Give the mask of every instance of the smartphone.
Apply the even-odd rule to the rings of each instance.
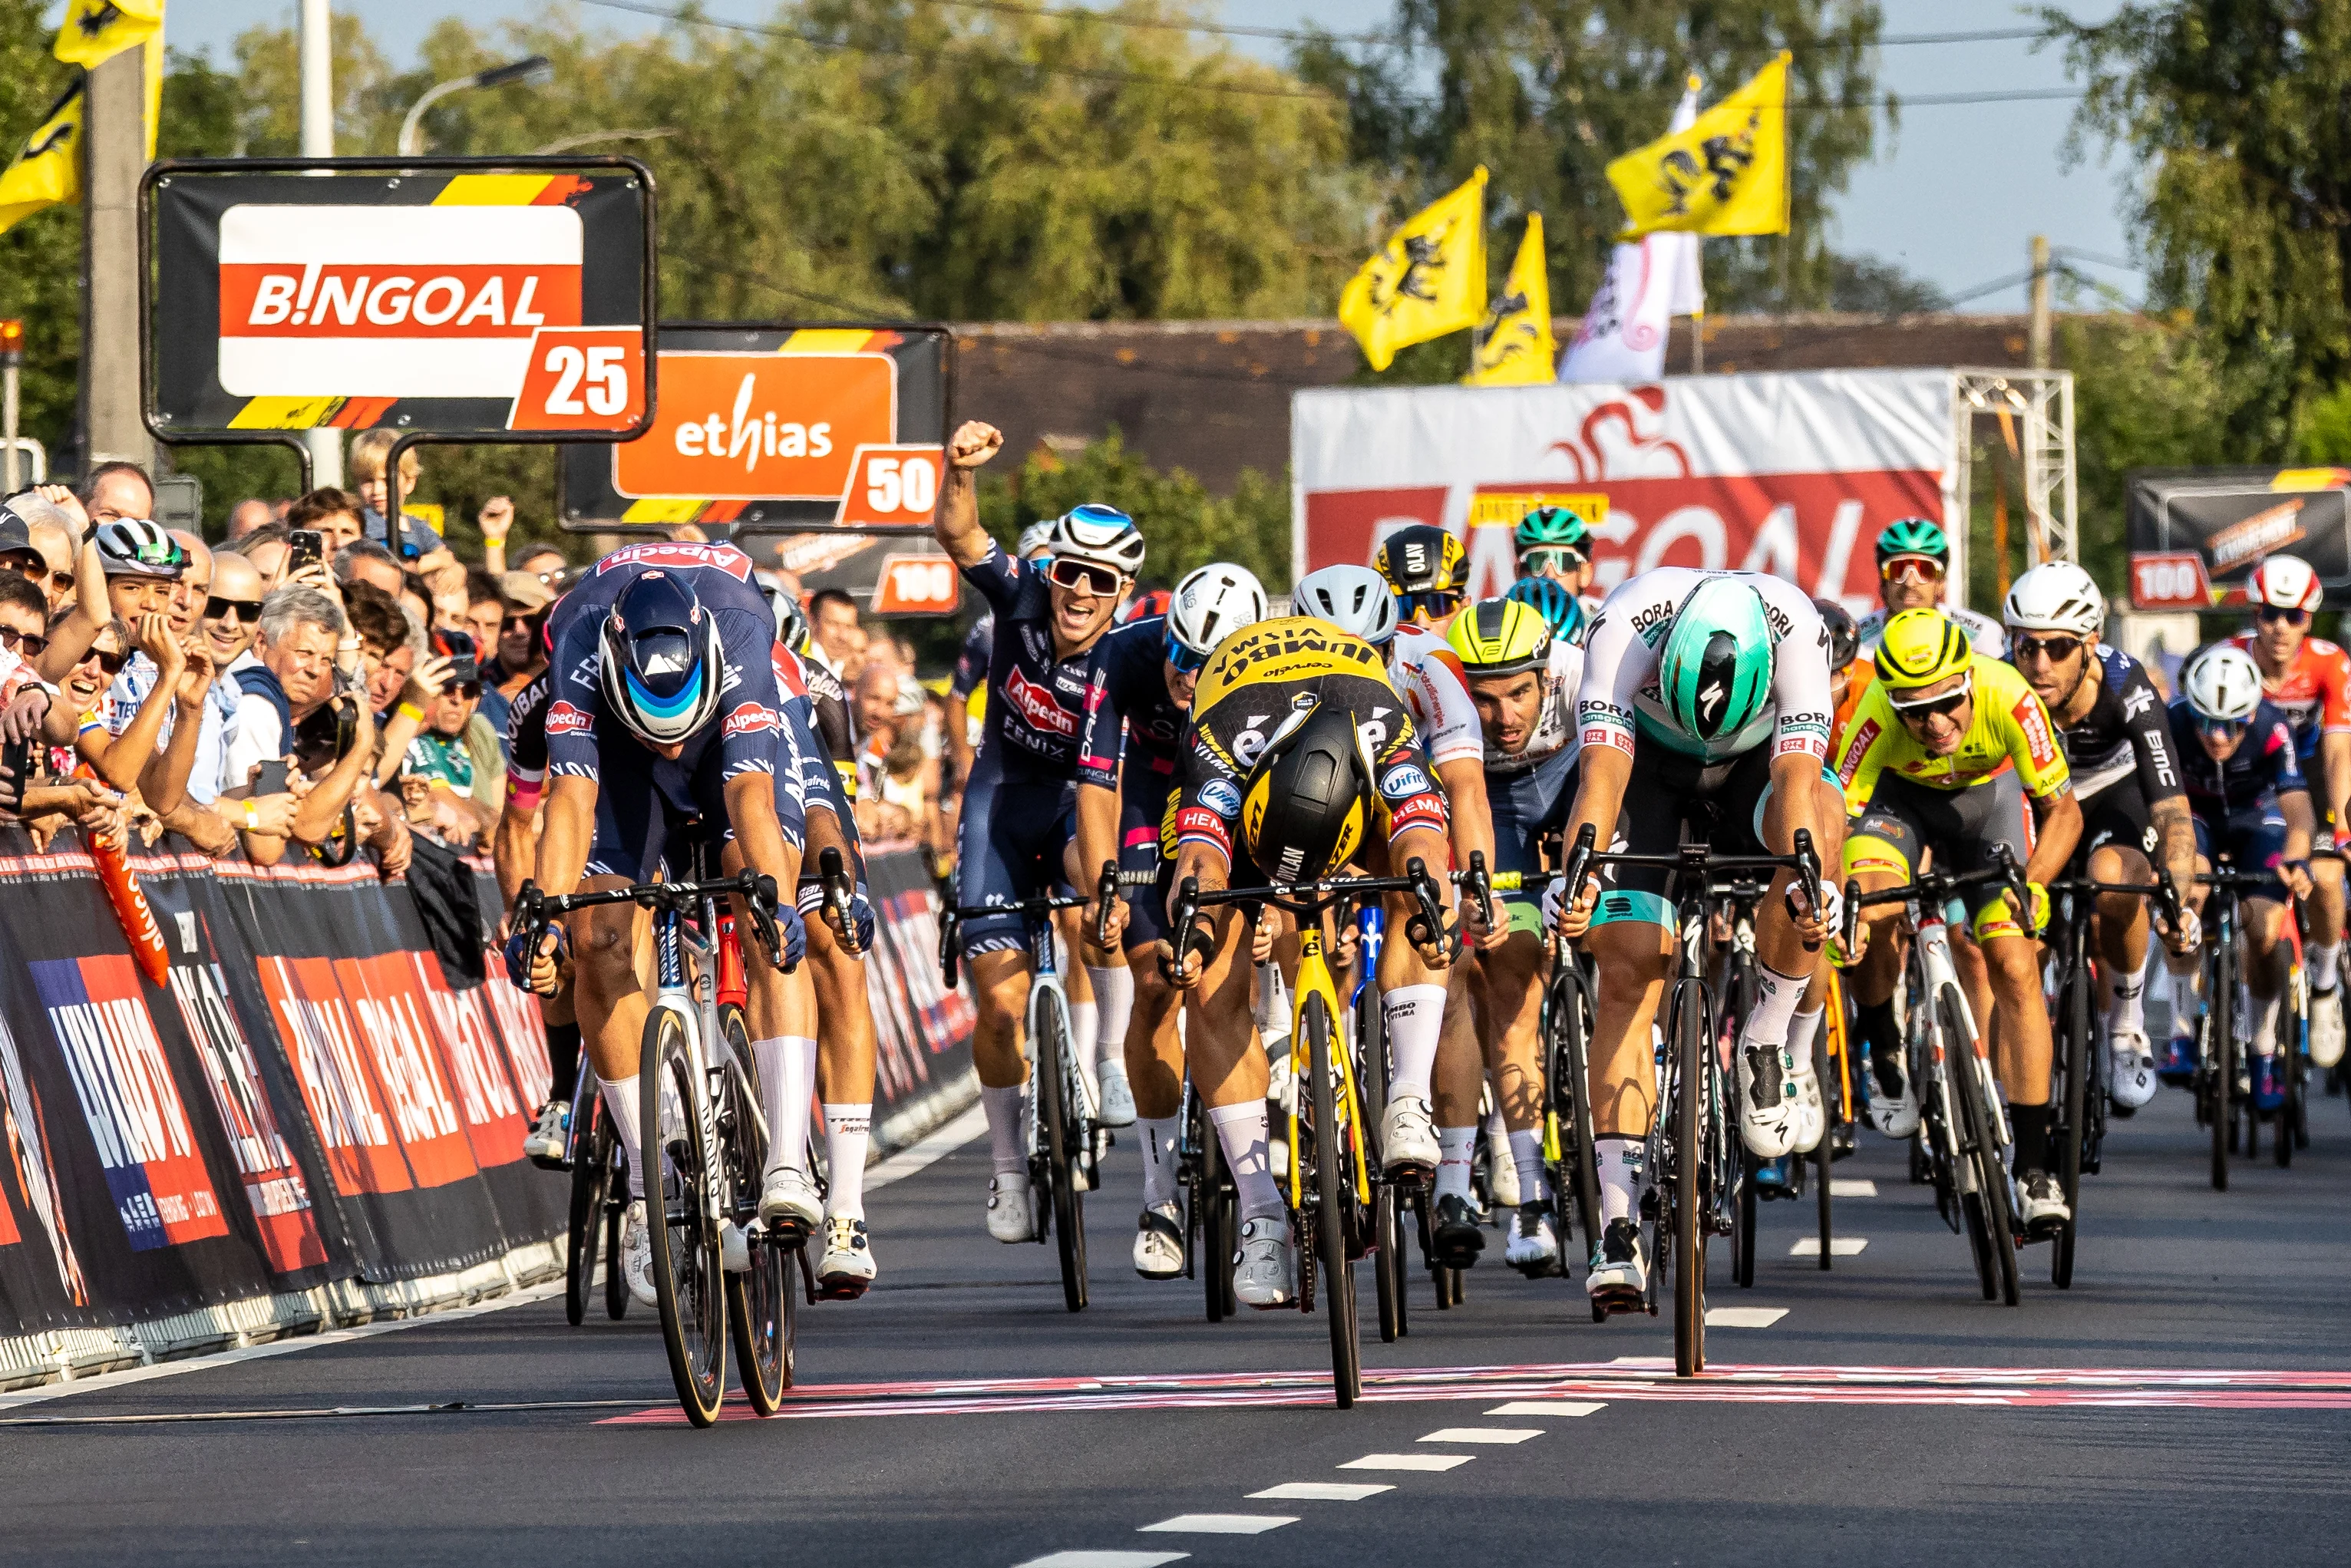
[[[20,800],[22,791],[31,782],[35,762],[35,740],[29,737],[25,739],[0,744],[0,768],[5,768],[18,788]]]
[[[323,532],[308,529],[294,529],[289,532],[289,552],[287,567],[288,574],[325,559]]]
[[[288,786],[289,768],[283,759],[263,761],[259,766],[259,775],[253,788],[253,794],[255,798],[287,792]]]
[[[454,684],[479,684],[479,672],[476,644],[469,634],[454,632],[442,632],[435,634],[449,661],[448,679]]]

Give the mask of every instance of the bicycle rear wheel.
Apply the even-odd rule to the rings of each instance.
[[[622,1230],[623,1226],[632,1161],[634,1156],[615,1139],[611,1146],[609,1190],[604,1214],[605,1307],[609,1320],[619,1322],[625,1317],[632,1299],[620,1261]]]
[[[2209,970],[2205,1024],[2210,1035],[2206,1061],[2210,1076],[2207,1091],[2207,1108],[2211,1125],[2210,1182],[2215,1190],[2227,1190],[2229,1180],[2229,1156],[2235,1130],[2235,1108],[2232,1103],[2237,1068],[2237,977],[2233,942],[2216,942]]]
[[[599,1095],[589,1096],[583,1110],[591,1122],[577,1139],[578,1153],[571,1168],[566,1283],[566,1317],[573,1327],[582,1323],[592,1290],[601,1238],[606,1222],[605,1209],[611,1188],[612,1133]],[[617,1253],[611,1260],[614,1275],[620,1274]]]
[[[2053,1240],[2052,1281],[2059,1289],[2070,1289],[2074,1270],[2085,1144],[2088,1134],[2094,1042],[2088,1002],[2089,970],[2074,969],[2063,983],[2056,1017],[2058,1030],[2057,1058],[2064,1065],[2064,1082],[2059,1149],[2059,1177],[2070,1216]]]
[[[1071,1053],[1068,1016],[1058,992],[1050,992],[1038,1009],[1038,1037],[1035,1068],[1035,1095],[1045,1139],[1056,1240],[1066,1305],[1073,1312],[1083,1310],[1088,1301],[1082,1198],[1076,1186],[1076,1163],[1080,1156],[1083,1124],[1068,1090]]]
[[[1208,1322],[1218,1322],[1237,1316],[1238,1302],[1235,1291],[1235,1260],[1238,1249],[1237,1196],[1220,1143],[1204,1102],[1195,1095],[1193,1103],[1198,1141],[1200,1227],[1202,1256],[1201,1270]]]
[[[1335,1089],[1332,1026],[1322,997],[1311,994],[1304,998],[1298,1020],[1308,1040],[1313,1122],[1311,1148],[1315,1192],[1315,1249],[1332,1343],[1335,1405],[1342,1409],[1352,1407],[1361,1391],[1360,1351],[1353,1271],[1347,1247],[1352,1156]]]
[[[1676,1372],[1680,1376],[1695,1376],[1705,1364],[1704,1338],[1707,1208],[1711,1200],[1705,1167],[1707,1161],[1705,1088],[1712,1045],[1704,986],[1692,979],[1676,984],[1673,1053],[1675,1067],[1675,1118],[1673,1248]]]
[[[2294,1146],[2294,1125],[2300,1065],[2300,1037],[2299,1016],[2294,998],[2294,987],[2289,984],[2279,1020],[2280,1038],[2271,1042],[2279,1053],[2277,1070],[2282,1097],[2273,1125],[2273,1157],[2279,1168],[2290,1168]]]
[[[726,1274],[727,1317],[739,1382],[753,1410],[762,1416],[773,1415],[792,1381],[796,1330],[795,1257],[769,1238],[750,1236],[768,1153],[758,1113],[757,1076],[742,1009],[728,1004],[720,1009],[721,1037],[726,1048],[719,1124],[731,1218],[746,1236],[750,1265],[747,1272]]]
[[[1404,1262],[1402,1202],[1397,1186],[1384,1179],[1377,1147],[1368,1152],[1373,1181],[1371,1197],[1374,1249],[1372,1259],[1380,1337],[1384,1343],[1393,1343],[1407,1333],[1406,1279]],[[1359,986],[1353,1009],[1354,1042],[1353,1058],[1359,1067],[1366,1134],[1376,1140],[1384,1123],[1389,1066],[1383,1016],[1375,986]]]
[[[652,1273],[667,1355],[681,1404],[695,1427],[715,1423],[724,1394],[726,1354],[726,1314],[722,1249],[718,1225],[705,1214],[705,1194],[716,1175],[696,1113],[703,1093],[683,1017],[671,1006],[655,1006],[646,1021],[641,1063],[643,1147],[639,1155],[647,1176],[647,1221],[652,1256]]]
[[[1963,1156],[1973,1161],[1980,1209],[1992,1270],[1987,1299],[1996,1296],[2009,1306],[2017,1305],[2020,1298],[2014,1227],[2006,1171],[1995,1133],[1994,1110],[1987,1103],[1984,1073],[1971,1044],[1958,1030],[1961,1014],[1956,993],[1947,988],[1937,1002],[1947,1038],[1961,1040],[1956,1054],[1946,1058],[1946,1066],[1960,1108]]]
[[[1601,1239],[1602,1224],[1588,1071],[1588,1048],[1592,1019],[1590,997],[1582,970],[1572,954],[1562,952],[1554,961],[1554,971],[1544,1000],[1542,1022],[1550,1095],[1550,1131],[1557,1156],[1549,1170],[1562,1254],[1578,1249],[1587,1270]],[[1595,1301],[1590,1306],[1594,1322],[1604,1322],[1609,1313]],[[1563,1254],[1560,1277],[1573,1281],[1574,1271]]]

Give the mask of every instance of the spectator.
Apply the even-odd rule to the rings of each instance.
[[[275,521],[275,515],[271,502],[256,498],[248,498],[238,503],[228,514],[225,537],[227,543],[235,543]]]
[[[35,544],[26,522],[15,509],[13,502],[0,508],[0,570],[25,579],[47,595],[48,560]]]
[[[63,704],[54,704],[21,655],[45,641],[47,621],[46,596],[23,577],[0,573],[0,705],[6,708],[8,730],[29,738],[47,716],[71,724],[70,707],[91,693],[62,688]],[[0,770],[0,812],[25,817],[41,848],[56,827],[70,818],[94,828],[119,823],[120,795],[100,781],[74,779],[47,785]],[[102,678],[93,670],[90,685],[96,692]]]
[[[480,664],[477,676],[481,685],[479,711],[503,742],[510,706],[507,697],[493,684],[491,674],[507,605],[498,580],[479,569],[468,569],[466,575],[467,603],[462,629],[472,638]]]
[[[435,613],[434,602],[423,579],[413,574],[407,574],[403,578],[398,598],[400,605],[412,621],[417,635],[421,638],[434,625]]]
[[[67,513],[34,497],[26,498],[37,514],[30,522],[28,530],[35,548],[41,554],[47,571],[47,590],[53,613],[73,603],[78,581],[78,538]]]
[[[386,427],[366,430],[350,443],[346,468],[362,504],[380,518],[389,516],[391,508],[385,461],[402,433]],[[413,446],[402,454],[400,468],[403,500],[415,500],[421,475],[421,461]]]
[[[568,559],[560,549],[551,544],[542,542],[526,546],[512,560],[509,570],[535,577],[551,592],[555,591],[559,581],[569,570]]]
[[[87,475],[78,498],[82,511],[92,525],[119,520],[151,520],[154,516],[155,495],[152,484],[145,470],[135,463],[118,461],[100,464]]]
[[[507,574],[506,544],[514,524],[515,511],[512,500],[504,495],[489,497],[477,514],[476,522],[483,547],[483,558],[479,568],[494,578],[501,578]]]
[[[554,602],[554,591],[537,577],[523,571],[509,571],[499,583],[507,607],[495,643],[496,660],[485,672],[486,683],[495,684],[503,697],[512,699],[546,666],[542,627],[549,606]]]
[[[841,590],[830,588],[819,591],[810,601],[812,648],[819,658],[845,685],[854,684],[862,667],[864,639],[854,601]]]
[[[232,682],[236,670],[256,661],[251,651],[266,591],[261,573],[248,558],[225,549],[214,557],[213,583],[201,622],[221,679]]]
[[[264,602],[253,651],[256,658],[235,676],[240,696],[230,735],[226,766],[230,777],[242,779],[260,762],[283,759],[292,755],[295,727],[323,706],[334,695],[337,646],[348,625],[343,611],[326,594],[308,588],[287,588],[272,594]]]
[[[145,805],[165,826],[183,833],[209,853],[220,853],[234,846],[234,834],[207,809],[217,796],[227,711],[208,700],[214,675],[209,651],[194,632],[203,601],[191,601],[183,583],[193,571],[209,584],[209,553],[199,566],[181,538],[144,520],[102,521],[95,531],[95,544],[114,614],[134,628],[135,649],[110,688],[106,720],[111,746],[131,740],[131,756],[141,758],[137,780]],[[152,714],[153,729],[132,734]],[[164,706],[155,714],[150,697]]]
[[[270,592],[281,586],[290,549],[289,531],[284,524],[272,522],[252,531],[225,547],[228,550],[241,555],[253,564],[261,576],[266,589]]]
[[[363,538],[363,504],[358,497],[337,488],[319,488],[301,497],[287,512],[287,526],[291,529],[313,529],[323,535],[323,557],[333,560],[346,546]]]
[[[397,600],[406,585],[407,575],[385,547],[369,540],[354,540],[337,550],[332,559],[335,580],[345,585],[361,581]]]
[[[469,846],[484,839],[495,823],[496,811],[486,807],[492,797],[503,795],[503,768],[483,769],[473,730],[481,687],[478,678],[465,679],[465,666],[475,659],[470,641],[464,633],[443,633],[435,638],[435,653],[456,664],[456,679],[450,680],[427,709],[423,727],[409,744],[403,758],[402,792],[411,825],[425,827],[454,846]],[[495,737],[486,737],[492,757],[496,757]]]

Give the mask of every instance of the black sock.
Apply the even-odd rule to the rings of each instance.
[[[553,1078],[549,1094],[551,1100],[569,1103],[575,1095],[581,1047],[581,1032],[576,1024],[548,1025],[545,1030],[548,1045],[548,1054]]]
[[[1860,1005],[1857,1019],[1862,1040],[1868,1045],[1870,1057],[1881,1088],[1890,1094],[1898,1093],[1903,1071],[1903,1046],[1891,997],[1879,1003]]]
[[[2011,1104],[2008,1110],[2014,1143],[2015,1168],[2022,1175],[2046,1171],[2048,1149],[2053,1112],[2049,1104],[2032,1105]]]

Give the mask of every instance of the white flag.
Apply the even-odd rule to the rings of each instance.
[[[1658,232],[1614,247],[1610,267],[1559,367],[1560,382],[1655,382],[1663,376],[1671,317],[1703,314],[1705,307],[1698,234]],[[1693,77],[1669,124],[1667,134],[1687,128],[1698,115],[1698,80]]]

